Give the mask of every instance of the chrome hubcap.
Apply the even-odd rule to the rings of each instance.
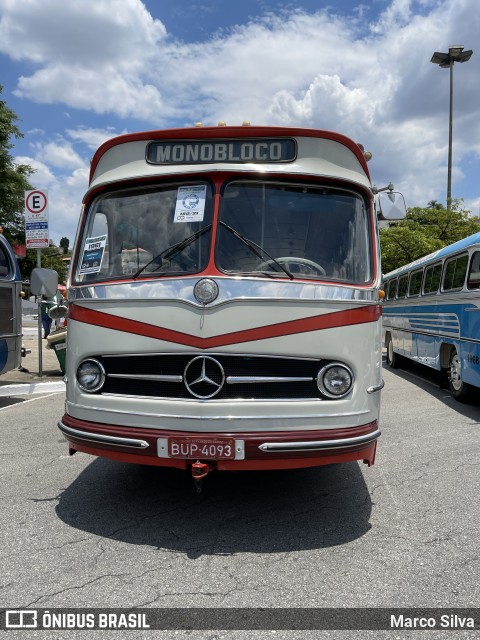
[[[453,388],[457,391],[461,390],[462,382],[460,372],[460,363],[459,358],[456,353],[451,359],[450,368],[450,380]]]

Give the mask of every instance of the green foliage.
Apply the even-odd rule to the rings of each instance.
[[[16,165],[10,153],[12,147],[11,138],[22,138],[22,134],[15,123],[18,118],[12,110],[8,108],[5,102],[0,100],[0,224],[4,229],[4,234],[12,244],[24,244],[25,240],[23,211],[24,207],[24,191],[32,189],[29,178],[35,170],[28,165]],[[0,84],[0,95],[3,89]]]
[[[63,255],[56,246],[51,246],[41,250],[41,264],[42,268],[54,269],[58,274],[58,280],[60,284],[66,281],[67,268],[66,264],[63,259]],[[37,267],[37,250],[27,250],[26,258],[19,260],[19,264],[23,280],[30,280],[30,276],[33,269]]]
[[[59,245],[62,250],[63,250],[63,254],[66,255],[68,252],[70,241],[67,237],[62,237],[60,240]]]
[[[480,231],[480,217],[470,217],[470,212],[462,207],[462,200],[453,200],[450,211],[437,201],[432,201],[424,208],[418,207],[410,208],[405,219],[391,224],[388,228],[380,229],[380,241],[382,256],[382,271],[386,273],[475,233]]]

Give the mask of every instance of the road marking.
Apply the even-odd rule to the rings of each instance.
[[[0,396],[11,396],[26,395],[44,393],[56,393],[65,391],[65,384],[62,380],[57,382],[33,383],[25,383],[0,386]]]

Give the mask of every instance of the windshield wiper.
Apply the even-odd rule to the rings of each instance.
[[[253,241],[245,237],[232,227],[222,221],[218,223],[228,230],[236,237],[240,239],[246,246],[250,248],[255,255],[261,259],[262,259],[266,256],[277,266],[291,279],[295,278],[290,271],[283,265],[272,256],[264,249]]]
[[[194,241],[212,228],[212,224],[209,224],[181,241],[167,248],[150,260],[147,264],[143,265],[140,269],[132,275],[132,279],[138,278],[145,270],[151,264],[162,259],[167,259],[183,251],[187,247],[193,243]],[[150,272],[154,274],[154,271]]]

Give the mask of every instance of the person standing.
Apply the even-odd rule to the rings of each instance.
[[[44,295],[41,302],[41,319],[44,332],[44,339],[46,339],[50,333],[51,328],[52,320],[48,313],[51,308],[57,304],[55,298],[49,298]]]

